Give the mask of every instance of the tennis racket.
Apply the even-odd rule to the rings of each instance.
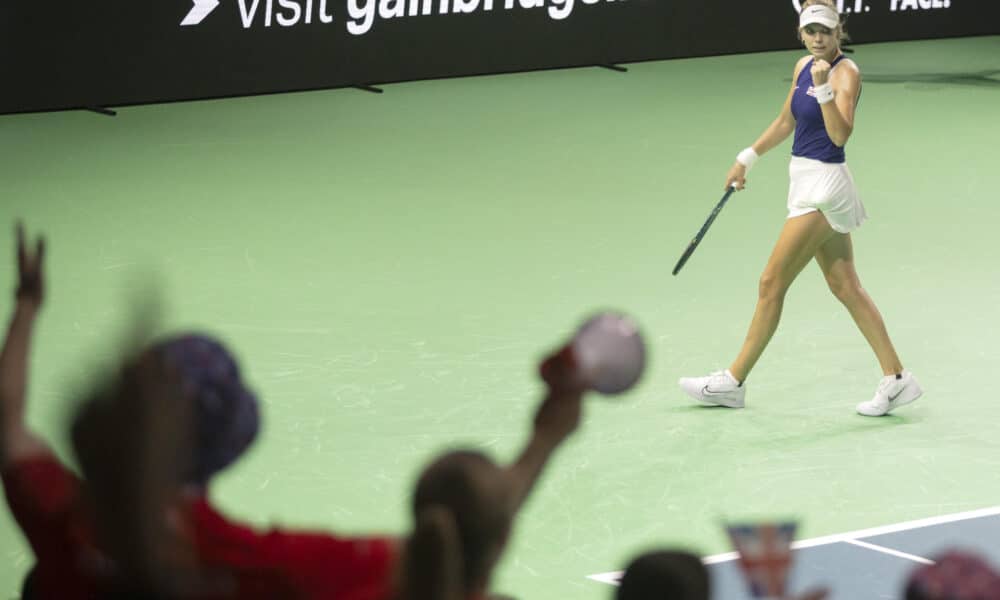
[[[673,270],[672,274],[676,276],[680,270],[685,264],[693,253],[724,206],[734,191],[736,191],[736,184],[732,183],[727,189],[724,195],[715,207],[704,224],[691,242],[678,261]]]

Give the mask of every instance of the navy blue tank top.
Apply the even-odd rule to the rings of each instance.
[[[791,105],[791,111],[796,120],[792,155],[809,158],[828,163],[844,163],[846,159],[844,149],[835,145],[826,132],[821,108],[814,95],[812,76],[810,71],[814,59],[808,62],[800,73],[794,90]],[[845,55],[841,55],[831,63],[831,70],[843,59]]]

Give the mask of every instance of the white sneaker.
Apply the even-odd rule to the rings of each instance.
[[[741,386],[728,370],[714,372],[707,376],[701,377],[687,377],[679,379],[679,384],[684,392],[693,398],[703,403],[734,408],[743,408],[746,386]]]
[[[856,407],[857,413],[867,416],[882,416],[901,406],[911,403],[920,397],[924,391],[910,371],[904,371],[898,380],[895,375],[884,376],[880,382],[872,400],[860,403]]]

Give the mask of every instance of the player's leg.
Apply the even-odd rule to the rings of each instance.
[[[852,241],[850,235],[837,233],[819,248],[815,256],[817,262],[823,273],[831,292],[846,308],[876,355],[884,375],[892,375],[902,372],[903,368],[887,332],[882,316],[866,291],[861,285],[855,269]]]
[[[884,377],[872,401],[859,404],[857,408],[863,414],[874,416],[884,414],[897,407],[913,401],[922,393],[919,384],[909,372],[905,371],[890,339],[882,316],[869,295],[861,285],[855,267],[851,235],[837,233],[824,243],[816,252],[816,260],[824,275],[831,291],[847,309],[874,352],[883,372]]]
[[[682,378],[680,384],[686,393],[696,399],[709,403],[732,407],[742,407],[746,388],[741,384],[759,358],[776,329],[781,313],[785,294],[797,275],[813,257],[818,249],[834,232],[820,212],[814,211],[787,220],[760,279],[757,306],[745,341],[739,355],[727,371],[717,372],[705,377]]]
[[[740,381],[745,380],[761,355],[777,328],[787,291],[796,277],[815,255],[818,249],[835,233],[824,216],[818,210],[787,220],[760,279],[757,306],[746,338],[738,356],[729,369],[731,374]]]

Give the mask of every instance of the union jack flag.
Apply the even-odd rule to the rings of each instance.
[[[796,530],[796,524],[792,522],[782,523],[744,524],[727,526],[727,531],[733,545],[739,556],[739,563],[750,586],[751,592],[754,598],[778,598],[784,596],[789,569],[792,563],[791,546]]]

